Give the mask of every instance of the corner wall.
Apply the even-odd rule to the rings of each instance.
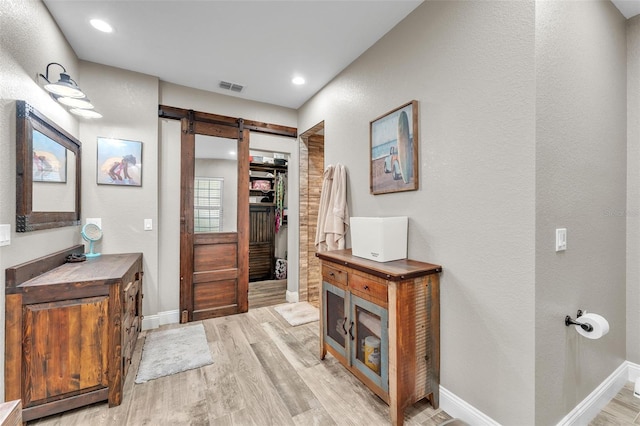
[[[627,226],[626,279],[627,285],[626,296],[627,328],[626,341],[627,345],[626,360],[640,364],[640,15],[627,21],[626,33],[627,37],[627,178],[627,207],[626,222]]]
[[[343,163],[348,171],[348,199],[351,216],[380,216],[409,215],[409,258],[444,265],[441,282],[441,385],[501,424],[534,424],[534,372],[535,362],[534,331],[535,175],[535,118],[534,5],[533,1],[503,2],[436,1],[425,2],[299,109],[299,129],[307,129],[325,120],[325,164]],[[375,196],[369,194],[369,121],[413,99],[419,101],[420,163],[420,190]]]
[[[48,118],[76,137],[80,136],[78,122],[63,107],[56,103],[36,81],[36,74],[44,74],[48,62],[62,63],[72,76],[78,77],[78,60],[45,7],[40,0],[7,1],[0,0],[0,206],[0,223],[11,225],[11,244],[0,248],[0,354],[4,354],[5,334],[5,268],[28,261],[82,242],[79,227],[67,227],[19,234],[15,232],[16,201],[16,156],[15,143],[16,131],[15,100],[25,100]],[[4,383],[4,356],[0,356],[0,383]],[[4,386],[0,386],[0,400],[4,402]],[[59,72],[60,68],[52,67],[51,71]],[[82,79],[77,80],[82,88]]]
[[[626,58],[625,19],[610,1],[571,2],[559,1],[538,1],[536,5],[536,253],[535,319],[536,350],[535,379],[536,425],[556,424],[614,371],[626,358],[625,278],[626,186]],[[575,316],[578,309],[599,313],[609,321],[610,333],[599,341],[582,338],[573,328],[564,326],[564,316]],[[555,252],[555,228],[567,228],[567,251]]]

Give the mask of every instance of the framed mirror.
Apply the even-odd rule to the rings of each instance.
[[[80,224],[81,144],[78,140],[41,114],[25,101],[16,101],[16,232],[25,232]]]

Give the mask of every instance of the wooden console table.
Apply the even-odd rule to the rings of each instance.
[[[405,407],[427,397],[434,409],[439,407],[440,323],[439,294],[439,274],[442,270],[441,266],[410,260],[401,260],[381,263],[353,256],[350,249],[316,253],[321,260],[322,278],[322,288],[320,324],[320,356],[323,360],[328,351],[366,385],[389,405],[392,425],[403,425]]]
[[[84,250],[84,245],[80,245],[10,268],[6,269],[5,378],[5,400],[21,399],[23,422],[108,399],[109,406],[120,405],[122,398],[122,389],[141,326],[142,314],[142,253],[104,255],[77,263],[65,263],[66,256],[72,253],[81,254]]]

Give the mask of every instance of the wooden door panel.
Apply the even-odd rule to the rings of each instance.
[[[225,280],[223,281],[200,283],[194,285],[194,311],[201,311],[209,309],[213,306],[218,307],[224,307],[232,305],[237,305],[237,301],[236,280]]]
[[[107,387],[108,311],[108,296],[29,305],[25,306],[25,336],[33,336],[25,340],[23,357],[26,378],[30,385],[24,388],[31,390],[25,397],[24,405],[28,406],[37,401],[52,400],[66,394],[89,388]]]
[[[237,268],[237,245],[233,244],[215,244],[217,245],[198,246],[194,246],[194,273],[215,270]]]

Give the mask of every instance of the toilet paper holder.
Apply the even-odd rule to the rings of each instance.
[[[578,325],[584,330],[588,332],[592,332],[593,331],[593,327],[591,324],[587,323],[579,322],[575,320],[573,320],[568,314],[565,318],[565,325],[567,326],[574,325]],[[576,319],[580,318],[583,314],[583,310],[578,310],[577,313]]]

